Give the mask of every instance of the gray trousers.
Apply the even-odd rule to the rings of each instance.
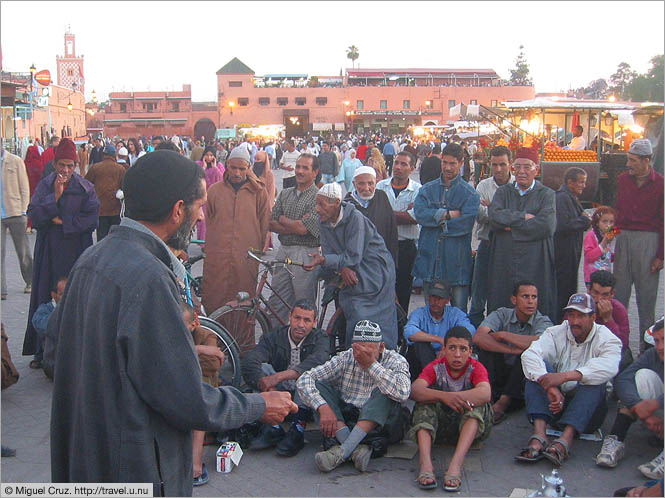
[[[8,228],[19,260],[22,277],[26,285],[31,285],[32,281],[33,265],[33,259],[29,245],[28,236],[26,232],[27,224],[27,214],[20,216],[9,217],[1,220],[1,227],[2,231],[1,242],[1,270],[2,274],[1,281],[1,292],[3,295],[7,294],[6,270],[5,265],[6,243],[6,233]]]
[[[628,309],[633,284],[635,289],[639,320],[639,333],[640,352],[644,351],[646,345],[643,336],[644,331],[655,322],[655,308],[657,297],[660,272],[651,273],[650,269],[651,263],[657,252],[659,234],[651,232],[630,230],[624,230],[616,237],[616,243],[614,263],[614,274],[617,280],[616,289],[616,298]]]
[[[317,287],[318,282],[316,269],[312,271],[307,271],[298,266],[289,266],[289,270],[296,278],[292,278],[282,265],[274,269],[271,285],[278,294],[291,306],[299,299],[308,299],[316,304]],[[275,256],[275,260],[283,260],[287,257],[297,262],[309,263],[311,258],[307,255],[318,251],[316,248],[301,246],[288,246],[280,245]],[[274,293],[269,299],[269,306],[288,324],[289,310]],[[278,324],[277,320],[271,316],[274,326]]]

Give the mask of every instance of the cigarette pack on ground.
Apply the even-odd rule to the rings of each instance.
[[[226,442],[219,447],[216,453],[216,471],[223,473],[230,473],[233,467],[238,465],[241,459],[243,452],[240,446],[237,442]]]

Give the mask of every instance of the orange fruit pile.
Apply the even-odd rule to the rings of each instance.
[[[593,162],[597,161],[597,155],[595,151],[587,150],[583,150],[577,151],[573,150],[557,149],[546,147],[544,161],[561,162]]]

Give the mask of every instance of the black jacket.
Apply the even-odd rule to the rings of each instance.
[[[267,363],[273,366],[276,372],[281,372],[289,368],[291,349],[288,336],[290,326],[286,325],[263,335],[255,349],[248,353],[242,364],[242,372],[245,382],[254,389],[258,389],[258,383],[265,375],[262,370],[262,363]],[[301,349],[301,363],[293,369],[300,374],[326,362],[330,358],[329,349],[329,341],[325,333],[315,328],[304,340]]]

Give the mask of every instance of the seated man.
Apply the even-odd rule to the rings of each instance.
[[[533,462],[546,458],[558,467],[568,457],[575,434],[594,431],[602,425],[607,412],[607,406],[605,396],[606,382],[614,377],[618,370],[621,352],[621,342],[608,328],[595,323],[595,304],[592,297],[584,292],[571,295],[566,308],[567,318],[562,324],[548,328],[521,356],[522,367],[526,378],[525,397],[527,415],[534,428],[534,433],[529,439],[529,446],[525,448],[515,457],[518,461]],[[548,444],[545,431],[548,423],[563,430],[562,436]]]
[[[409,363],[412,381],[418,378],[424,367],[433,361],[444,345],[446,333],[455,326],[464,326],[472,335],[476,332],[475,328],[471,323],[466,313],[450,304],[451,298],[450,287],[444,282],[436,280],[432,282],[425,282],[425,291],[427,302],[425,306],[417,309],[411,314],[404,328],[404,336],[408,345],[407,359]]]
[[[37,357],[28,363],[30,368],[37,369],[43,367],[44,351],[44,345],[46,334],[48,320],[51,315],[62,298],[67,282],[67,277],[61,277],[55,282],[53,287],[50,292],[51,301],[39,305],[32,318],[32,324],[37,334],[38,342],[41,346],[38,349],[39,353],[35,356]]]
[[[651,329],[653,339],[655,347],[647,349],[639,358],[616,377],[615,384],[615,389],[620,401],[619,409],[616,418],[608,436],[604,439],[601,451],[596,458],[597,465],[612,468],[617,466],[619,460],[624,457],[625,449],[624,440],[631,425],[635,420],[639,419],[662,439],[663,435],[663,395],[664,323],[661,318]],[[659,469],[661,478],[663,474],[663,452],[652,461],[640,467],[644,467],[649,475],[645,474],[648,478],[657,479]]]
[[[632,352],[629,347],[629,342],[630,326],[627,311],[623,304],[615,298],[616,277],[608,271],[604,270],[597,270],[590,275],[590,280],[588,292],[595,301],[597,314],[596,323],[604,325],[618,337],[622,343],[622,356],[619,368],[619,372],[623,371],[633,360]]]
[[[320,472],[329,472],[351,458],[356,469],[362,472],[366,470],[373,451],[369,444],[361,444],[370,432],[387,434],[387,443],[398,442],[402,438],[403,414],[401,403],[408,398],[410,391],[408,364],[404,358],[395,351],[387,349],[379,325],[364,319],[356,324],[351,348],[337,355],[324,364],[302,374],[297,382],[298,394],[304,402],[318,413],[321,430],[325,438],[333,438],[333,444],[330,448],[315,455],[315,462]]]
[[[506,412],[521,408],[523,404],[525,379],[519,357],[543,332],[547,328],[553,325],[550,319],[538,312],[538,290],[535,284],[529,281],[520,281],[514,286],[511,301],[515,308],[500,308],[489,314],[481,324],[473,338],[473,342],[479,349],[478,359],[487,370],[492,390],[493,408],[493,423],[498,424],[504,419]]]
[[[419,486],[424,490],[437,487],[431,456],[431,446],[434,441],[439,441],[456,444],[454,455],[444,475],[444,490],[449,491],[458,491],[461,487],[461,472],[465,456],[474,441],[481,441],[488,438],[492,424],[491,390],[486,369],[481,363],[471,358],[472,342],[472,335],[465,327],[455,326],[445,335],[444,348],[441,356],[426,366],[416,381],[412,384],[411,398],[417,402],[412,417],[413,424],[407,436],[418,443],[420,455],[420,471],[418,477]]]
[[[325,334],[316,327],[316,308],[313,302],[304,299],[296,301],[289,317],[289,325],[278,328],[260,338],[259,343],[255,349],[249,352],[242,364],[243,378],[248,385],[259,392],[275,390],[291,392],[294,401],[300,407],[287,434],[280,426],[263,425],[261,432],[251,443],[250,450],[263,449],[277,445],[276,452],[282,456],[295,456],[304,446],[304,431],[307,419],[311,417],[311,410],[299,401],[296,391],[296,381],[304,372],[322,364],[329,359],[329,341]]]

